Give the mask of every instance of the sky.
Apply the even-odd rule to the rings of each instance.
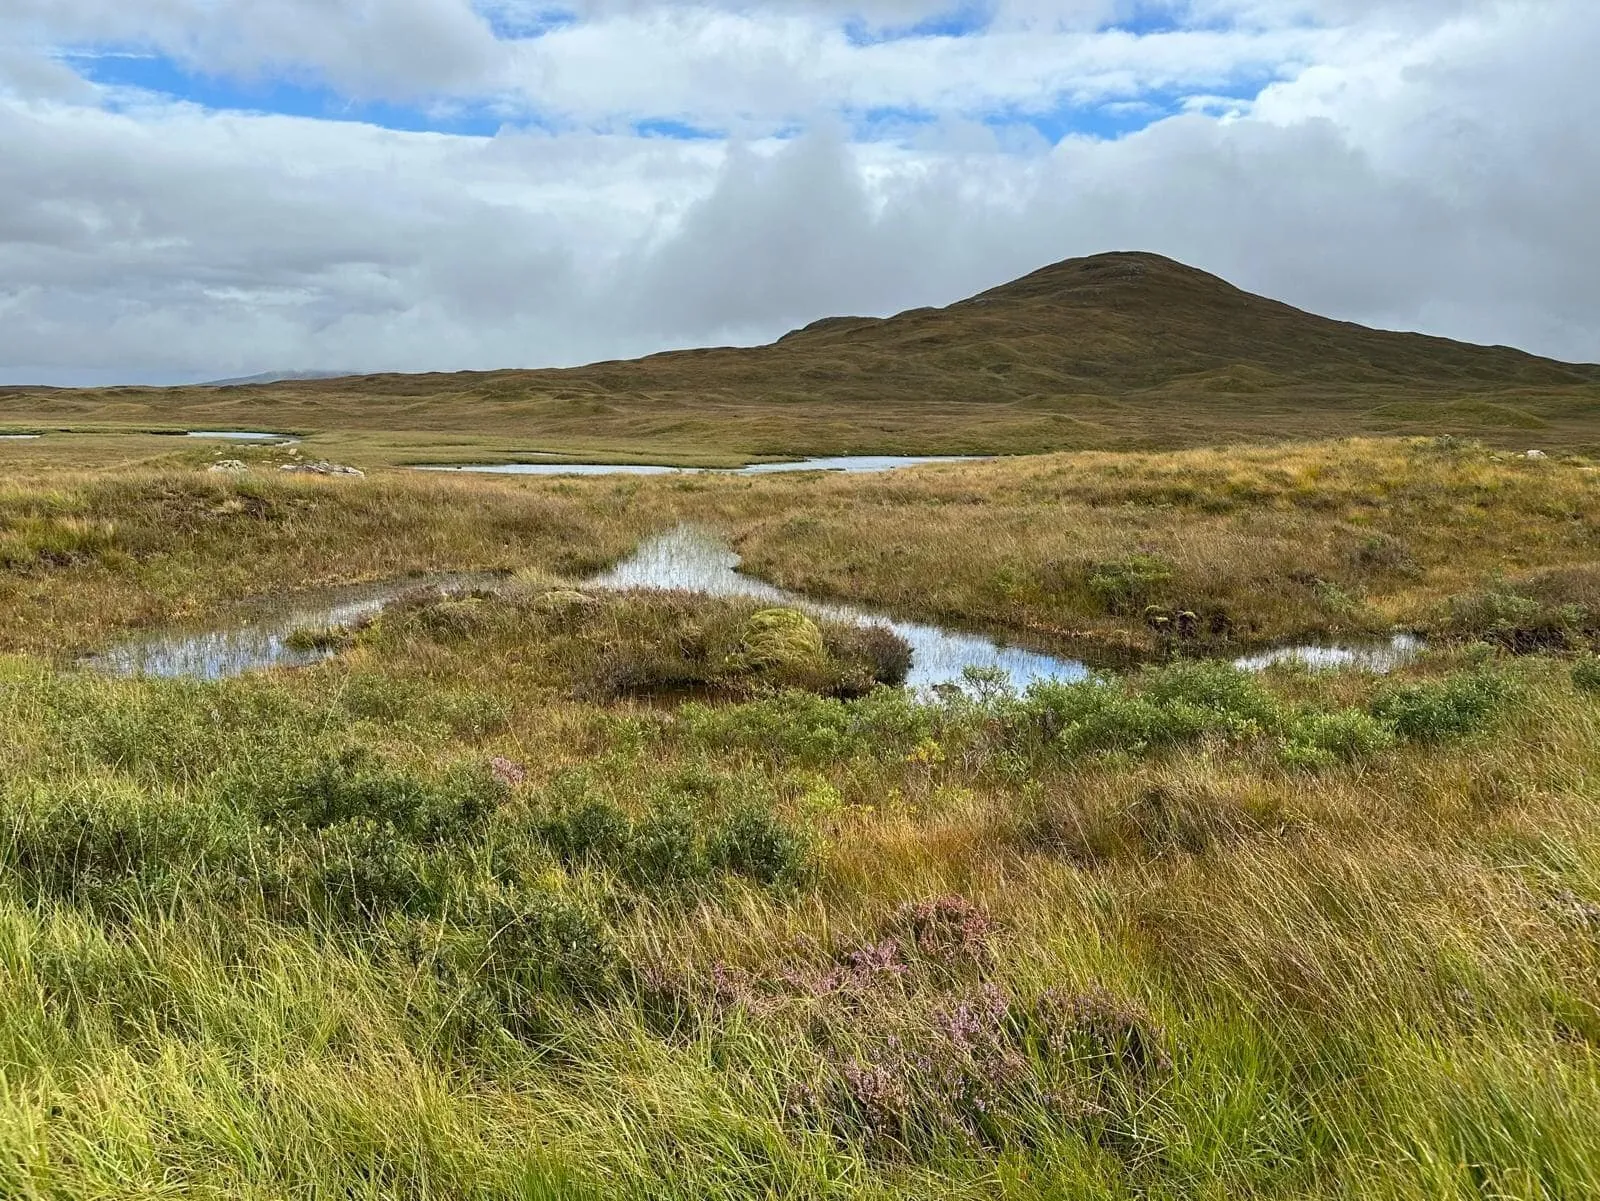
[[[1600,50],[1597,0],[335,0],[0,0],[0,383],[174,383],[281,370],[422,371],[566,365],[681,346],[761,343],[819,317],[945,304],[1061,259],[1115,249],[1163,252],[1254,290],[1333,317],[1600,362],[1600,91],[1589,84]]]

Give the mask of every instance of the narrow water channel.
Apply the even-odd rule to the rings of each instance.
[[[910,643],[914,656],[906,685],[923,692],[941,685],[962,685],[970,668],[996,674],[1019,692],[1037,681],[1079,681],[1089,678],[1092,670],[1081,661],[1014,646],[988,636],[899,619],[860,606],[814,600],[738,572],[740,558],[723,537],[710,530],[686,524],[645,540],[629,558],[583,582],[585,588],[609,590],[651,589],[685,591],[720,597],[746,597],[777,606],[793,607],[826,620],[887,627]],[[91,666],[114,674],[215,679],[261,668],[305,666],[327,657],[330,651],[291,644],[294,631],[338,628],[371,618],[399,598],[422,592],[438,596],[469,591],[495,591],[505,586],[505,575],[468,573],[356,586],[303,595],[218,629],[145,632],[87,661]],[[1283,647],[1234,660],[1242,670],[1257,671],[1295,661],[1313,670],[1361,670],[1386,674],[1414,658],[1424,649],[1421,640],[1403,635],[1381,642]]]
[[[426,471],[521,475],[597,475],[620,474],[646,475],[701,474],[758,475],[793,472],[816,471],[851,473],[875,473],[928,464],[982,461],[988,456],[835,456],[780,462],[755,463],[736,468],[703,468],[645,464],[616,464],[565,462],[444,465],[427,465],[417,468]]]
[[[645,541],[631,557],[585,583],[592,588],[683,590],[715,596],[739,596],[799,609],[821,618],[849,623],[885,625],[909,643],[914,653],[906,684],[916,690],[961,683],[968,668],[998,671],[1019,690],[1038,680],[1083,680],[1091,673],[1084,663],[1002,644],[990,638],[892,618],[857,606],[811,600],[737,571],[740,559],[724,539],[710,531],[682,524],[678,528]]]

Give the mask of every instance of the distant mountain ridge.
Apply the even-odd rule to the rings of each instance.
[[[217,388],[249,386],[285,382],[318,380],[342,378],[352,374],[347,372],[307,371],[281,371],[279,372],[265,372],[249,376],[208,381],[193,386]]]
[[[1463,434],[1519,443],[1535,430],[1545,439],[1600,448],[1600,366],[1557,362],[1503,346],[1482,346],[1328,319],[1242,290],[1207,272],[1144,252],[1114,252],[1059,262],[946,307],[913,309],[888,318],[839,316],[818,320],[765,346],[682,350],[573,368],[325,377],[318,373],[285,373],[178,389],[16,390],[0,397],[0,416],[10,420],[229,423],[255,428],[405,431],[423,448],[445,431],[492,440],[510,453],[564,448],[687,458],[837,453],[1011,452],[1085,448],[1155,448],[1246,439],[1384,434]]]

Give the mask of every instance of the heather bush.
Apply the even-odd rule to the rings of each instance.
[[[991,983],[937,995],[874,1016],[879,1027],[849,1046],[824,1049],[818,1074],[791,1087],[786,1103],[791,1120],[828,1130],[878,1156],[928,1157],[945,1148],[1023,1149],[1037,1144],[1051,1129],[1074,1128],[1100,1138],[1123,1131],[1133,1112],[1164,1084],[1173,1064],[1166,1034],[1143,1009],[1099,988],[1080,994],[1051,990],[1030,1001]]]

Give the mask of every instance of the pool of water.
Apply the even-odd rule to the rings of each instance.
[[[487,573],[460,573],[351,586],[306,593],[257,611],[242,621],[212,629],[172,629],[143,633],[85,661],[88,666],[114,674],[214,680],[265,668],[307,666],[330,656],[331,650],[290,646],[291,635],[298,630],[320,630],[351,626],[371,618],[398,599],[420,593],[436,597],[501,587],[506,577]]]
[[[553,463],[549,464],[517,463],[518,464],[422,466],[416,469],[425,471],[520,475],[665,475],[691,473],[700,470],[692,468],[679,468],[661,465],[629,464],[579,464]]]
[[[1038,680],[1084,680],[1091,674],[1086,664],[1003,644],[991,638],[896,619],[858,607],[811,600],[736,571],[741,559],[724,540],[711,532],[686,525],[645,541],[629,559],[585,582],[588,588],[685,590],[715,596],[737,596],[797,608],[824,619],[885,626],[906,640],[913,650],[912,666],[906,684],[924,690],[943,684],[960,684],[968,668],[995,670],[1019,690]]]
[[[1258,672],[1277,665],[1299,665],[1311,670],[1357,670],[1386,674],[1416,659],[1425,649],[1425,641],[1412,634],[1396,634],[1386,643],[1346,645],[1304,645],[1279,648],[1235,659],[1234,665],[1242,670]]]
[[[192,438],[237,441],[284,441],[293,440],[293,435],[278,433],[255,431],[188,431],[185,436]]]
[[[943,685],[965,686],[969,669],[991,673],[1020,692],[1037,681],[1083,681],[1093,674],[1085,662],[1012,645],[995,637],[899,619],[861,606],[814,600],[738,572],[740,558],[724,538],[712,531],[686,524],[644,541],[629,558],[585,581],[585,588],[613,590],[644,589],[684,591],[722,597],[745,597],[770,604],[796,608],[826,620],[886,627],[905,639],[914,654],[906,685],[924,693]],[[143,633],[87,661],[92,666],[115,674],[216,679],[262,668],[306,666],[329,656],[329,650],[290,646],[294,631],[347,627],[376,615],[395,600],[421,592],[437,596],[502,588],[507,577],[486,572],[400,580],[304,594],[261,609],[244,620],[210,630],[182,629]],[[1299,663],[1311,669],[1389,672],[1416,657],[1425,647],[1416,637],[1400,635],[1383,643],[1288,646],[1235,659],[1242,670],[1259,671],[1281,664]]]
[[[709,473],[722,474],[755,475],[807,471],[824,471],[848,473],[873,473],[926,464],[981,461],[987,456],[834,456],[785,462],[757,463],[738,468],[702,468],[639,464],[537,463],[440,465],[422,466],[419,470],[519,475],[591,475],[624,474],[648,475]]]

